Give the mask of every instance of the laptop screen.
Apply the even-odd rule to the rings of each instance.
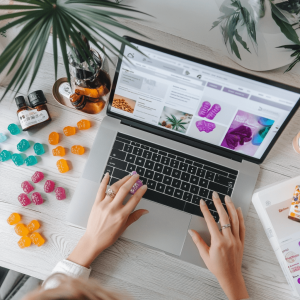
[[[172,132],[217,146],[255,158],[260,159],[287,118],[299,99],[299,94],[224,71],[149,48],[135,44],[147,57],[125,45],[124,54],[130,61],[123,59],[120,66],[118,81],[116,85],[111,110],[113,112],[141,122],[153,125],[163,130]]]

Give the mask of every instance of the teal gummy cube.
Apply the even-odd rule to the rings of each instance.
[[[13,161],[16,166],[20,166],[24,164],[24,160],[20,154],[14,153],[16,154],[13,154],[11,158],[12,158]]]
[[[12,135],[16,135],[20,133],[20,129],[19,128],[16,124],[13,123],[9,125],[8,128],[8,129]]]
[[[17,147],[18,151],[23,152],[30,148],[30,144],[29,143],[26,139],[22,139],[17,145]]]
[[[36,155],[41,155],[45,153],[45,151],[43,145],[39,143],[35,143],[33,149],[34,147],[34,153],[35,151]]]
[[[0,133],[0,143],[1,143],[7,140],[7,137],[2,133]]]
[[[36,157],[31,155],[32,156],[28,156],[25,160],[25,162],[27,166],[31,166],[36,164],[38,162]]]
[[[10,152],[6,150],[3,150],[0,154],[0,161],[3,162],[4,162],[12,158],[12,156]]]

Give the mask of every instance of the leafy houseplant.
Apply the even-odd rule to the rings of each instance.
[[[21,25],[21,30],[6,48],[0,56],[0,74],[11,63],[8,74],[13,70],[23,54],[24,58],[11,80],[2,98],[12,88],[17,93],[23,85],[28,76],[31,69],[32,73],[28,90],[30,88],[36,76],[41,63],[51,30],[53,35],[53,52],[55,72],[55,79],[57,79],[58,55],[58,49],[57,40],[59,41],[65,68],[69,82],[70,80],[70,75],[68,62],[67,47],[71,50],[75,47],[81,56],[88,61],[95,61],[83,40],[82,35],[99,51],[103,53],[109,58],[107,51],[115,55],[120,55],[119,49],[115,47],[109,39],[111,38],[119,42],[123,42],[127,45],[139,51],[136,47],[110,29],[109,27],[121,28],[133,33],[139,33],[121,24],[117,18],[134,19],[138,19],[125,14],[131,12],[138,12],[129,6],[110,0],[14,0],[20,5],[0,5],[0,10],[16,10],[18,11],[0,16],[0,21],[12,19],[11,21],[0,29],[2,33],[16,26]],[[98,42],[105,46],[106,51]]]
[[[181,119],[177,119],[172,113],[170,118],[169,116],[166,117],[169,123],[171,124],[173,130],[174,128],[177,132],[180,129],[186,130],[186,129],[183,125],[189,124],[187,122],[183,122],[183,120]]]

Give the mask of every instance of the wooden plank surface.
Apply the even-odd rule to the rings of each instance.
[[[31,90],[43,89],[47,98],[49,110],[53,120],[50,124],[32,135],[25,133],[15,136],[9,135],[9,139],[4,143],[0,144],[0,148],[16,152],[16,145],[23,137],[32,142],[40,142],[47,146],[47,152],[41,156],[39,163],[32,167],[16,167],[11,161],[0,163],[0,265],[43,279],[48,275],[56,263],[68,255],[84,231],[65,223],[65,215],[94,138],[103,117],[104,113],[89,117],[92,123],[92,128],[85,132],[79,132],[74,136],[66,138],[61,134],[63,127],[69,125],[73,126],[86,115],[78,111],[61,106],[52,98],[51,91],[54,81],[52,56],[46,53],[37,79]],[[105,286],[114,289],[126,291],[135,299],[227,299],[214,277],[209,271],[181,261],[154,250],[120,239],[117,243],[100,255],[93,264],[92,277]],[[294,299],[252,204],[245,223],[247,228],[243,265],[243,272],[249,292],[253,299]],[[300,158],[292,149],[291,142],[300,127],[300,112],[298,111],[262,165],[257,184],[258,188],[299,174]],[[156,44],[237,69],[242,69],[222,53],[203,46],[138,24],[139,29]],[[36,170],[43,171],[47,179],[51,179],[67,190],[67,199],[63,201],[56,200],[54,195],[42,193],[46,200],[42,206],[31,205],[23,209],[18,203],[17,197],[22,191],[20,185],[24,180],[28,180]],[[18,249],[17,243],[18,239],[11,226],[7,225],[6,220],[11,212],[20,212],[24,217],[25,223],[35,218],[42,221],[41,231],[48,241],[42,248],[31,247],[23,250]],[[68,148],[66,158],[72,165],[70,172],[61,175],[55,167],[56,159],[51,156],[52,147],[47,144],[48,134],[53,131],[59,132],[61,137],[60,145]],[[7,133],[7,125],[16,121],[16,108],[12,93],[9,93],[0,104],[0,132]],[[298,72],[283,74],[281,69],[258,74],[263,77],[297,86],[300,81]],[[87,153],[81,157],[70,155],[70,147],[74,144],[80,144],[87,148]],[[60,61],[59,77],[65,75]],[[43,186],[36,183],[36,190],[42,192]],[[126,22],[127,26],[136,27],[134,22]],[[20,92],[25,95],[27,91],[25,86]],[[33,154],[32,147],[26,155]],[[4,87],[0,88],[0,94],[4,93]]]

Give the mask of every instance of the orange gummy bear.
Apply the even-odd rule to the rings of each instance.
[[[79,145],[75,145],[71,147],[71,151],[73,154],[82,155],[86,152],[85,151],[84,147],[83,147]]]
[[[68,126],[64,128],[63,131],[66,136],[70,136],[75,134],[76,132],[76,128],[71,126]]]
[[[16,234],[20,235],[21,236],[25,236],[29,234],[29,231],[27,227],[22,223],[18,224],[17,224],[14,229],[15,229]]]
[[[90,128],[91,127],[90,122],[90,121],[83,119],[81,120],[77,123],[77,126],[80,131],[81,130],[86,130]]]
[[[25,236],[23,236],[18,242],[19,247],[22,249],[30,246],[31,244],[31,239],[29,237]]]
[[[62,159],[61,159],[57,161],[57,166],[60,173],[64,173],[69,171],[69,167],[66,160]]]
[[[65,148],[61,146],[60,146],[56,147],[56,148],[52,150],[53,156],[59,156],[63,157],[65,154]]]
[[[39,247],[43,245],[45,242],[44,238],[37,232],[35,232],[33,233],[29,236],[31,240],[35,245]]]
[[[59,134],[56,132],[51,132],[49,135],[49,136],[48,140],[51,145],[55,145],[59,143]]]
[[[12,213],[7,220],[7,223],[10,225],[14,225],[21,221],[21,216],[17,213]]]
[[[35,231],[36,230],[40,228],[40,223],[36,220],[32,220],[27,226],[28,229],[30,233]]]

